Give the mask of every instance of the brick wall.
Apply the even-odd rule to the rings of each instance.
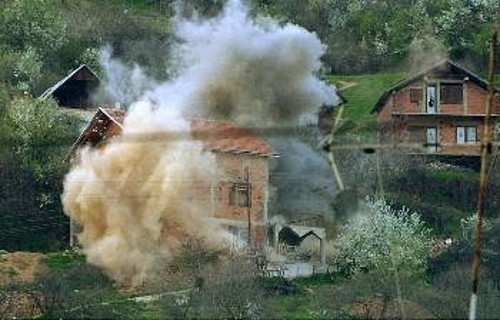
[[[268,182],[268,171],[269,162],[268,158],[242,154],[220,153],[216,153],[217,169],[217,180],[212,189],[212,214],[215,218],[219,218],[225,225],[248,229],[248,216],[250,213],[252,233],[251,235],[253,245],[257,248],[262,249],[264,245],[264,226],[267,220]],[[247,173],[250,186],[250,207],[231,205],[229,199],[231,187],[236,183],[241,184],[245,184],[247,180]]]
[[[438,142],[442,145],[437,152],[449,154],[479,154],[479,141],[483,131],[483,118],[467,119],[459,117],[447,117],[444,115],[480,115],[485,113],[485,108],[487,96],[487,91],[470,81],[463,81],[464,93],[464,101],[460,104],[445,104],[439,103],[437,107],[437,115],[433,115],[426,119],[421,116],[417,117],[407,116],[402,122],[400,118],[396,118],[391,114],[395,113],[406,114],[425,113],[424,105],[425,101],[424,96],[426,84],[423,80],[417,80],[398,91],[392,93],[385,104],[381,109],[377,116],[377,121],[386,126],[381,126],[382,134],[388,134],[389,132],[396,137],[397,140],[407,142],[414,142],[407,127],[413,126],[426,128],[427,127],[436,127],[438,135]],[[474,143],[457,144],[457,126],[475,126],[477,129],[477,138],[478,142]],[[411,102],[410,97],[410,88],[422,89],[422,99],[419,103]],[[492,113],[500,113],[500,99],[496,98],[492,107]],[[439,95],[439,84],[437,84],[438,97]],[[442,117],[438,114],[444,114]],[[440,79],[435,82],[439,83]]]

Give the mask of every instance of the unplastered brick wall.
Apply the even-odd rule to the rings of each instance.
[[[264,241],[264,228],[267,218],[268,184],[269,166],[269,158],[246,154],[239,154],[216,152],[217,170],[217,178],[212,189],[212,200],[213,216],[222,220],[224,224],[248,229],[248,220],[250,216],[251,233],[252,241],[255,247],[262,248]],[[249,188],[249,206],[230,204],[230,195],[231,189],[236,185],[242,186],[247,185]]]

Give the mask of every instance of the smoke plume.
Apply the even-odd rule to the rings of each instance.
[[[62,198],[66,214],[72,217],[82,228],[79,239],[89,262],[102,267],[117,281],[134,285],[142,281],[164,262],[168,262],[186,233],[204,237],[212,244],[220,243],[226,235],[216,223],[209,223],[211,214],[207,200],[216,169],[215,157],[212,153],[204,151],[202,143],[193,139],[168,139],[170,132],[190,132],[190,126],[185,117],[201,117],[231,120],[242,125],[270,126],[296,123],[307,115],[313,114],[321,105],[334,103],[336,98],[334,90],[316,78],[324,48],[317,36],[296,25],[280,25],[271,19],[262,17],[250,18],[247,8],[236,0],[228,2],[222,13],[215,18],[203,21],[178,20],[176,36],[181,40],[171,60],[177,62],[178,76],[149,90],[142,76],[128,79],[128,85],[143,90],[140,101],[132,104],[125,120],[123,133],[120,138],[112,140],[103,149],[85,149],[81,151],[77,163],[66,177]],[[136,135],[161,133],[166,139],[159,141],[149,141],[134,139]],[[122,74],[118,72],[107,75],[109,90]],[[117,89],[115,93],[117,101],[127,101],[127,94]],[[102,69],[114,72],[109,64]]]
[[[289,137],[287,138],[275,138],[268,140],[271,145],[281,156],[273,161],[275,164],[271,170],[270,175],[270,184],[274,187],[275,191],[270,206],[270,212],[274,215],[279,215],[290,221],[312,215],[322,216],[327,222],[333,220],[334,216],[333,200],[339,192],[333,174],[329,174],[331,170],[327,161],[320,153],[320,151],[314,149],[309,145],[296,138]]]

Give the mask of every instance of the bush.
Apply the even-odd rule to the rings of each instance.
[[[86,319],[90,318],[109,319],[131,319],[136,317],[137,313],[141,311],[140,306],[117,293],[112,287],[112,282],[102,272],[99,268],[86,264],[82,264],[66,269],[55,269],[47,271],[39,275],[33,284],[32,293],[33,300],[36,306],[42,314],[43,318],[48,318],[53,319],[57,318]]]
[[[174,294],[164,295],[160,302],[160,312],[162,317],[187,318],[229,318],[233,319],[250,318],[256,318],[262,315],[262,301],[264,292],[259,277],[260,273],[255,263],[246,256],[240,255],[222,256],[218,261],[204,265],[198,274],[193,268],[190,272],[191,276],[195,278],[191,289],[181,294]]]

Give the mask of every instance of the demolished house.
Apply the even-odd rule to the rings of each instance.
[[[190,122],[194,138],[202,141],[204,149],[215,154],[217,166],[217,177],[210,187],[210,194],[207,206],[210,210],[212,217],[227,228],[234,237],[234,244],[239,246],[249,244],[254,248],[261,251],[265,246],[265,225],[267,218],[269,160],[277,154],[264,142],[254,137],[246,130],[239,128],[228,122],[224,122],[200,119],[192,119]],[[72,156],[80,147],[87,146],[98,148],[105,148],[106,141],[121,134],[125,117],[125,111],[117,109],[109,109],[99,108],[90,122],[71,149]]]
[[[252,133],[229,122],[200,119],[190,119],[193,138],[202,141],[205,150],[215,154],[217,167],[216,179],[208,189],[210,194],[208,198],[207,208],[210,208],[211,216],[232,234],[234,246],[242,247],[248,245],[262,254],[266,254],[266,249],[270,249],[279,254],[283,254],[289,251],[294,251],[305,239],[316,238],[321,246],[321,262],[325,264],[326,248],[326,239],[325,230],[319,226],[309,227],[296,221],[275,223],[269,216],[268,203],[270,199],[270,161],[278,157],[277,153],[264,141],[256,137]],[[79,161],[74,156],[79,149],[86,146],[94,148],[105,148],[107,140],[121,135],[126,111],[114,108],[99,108],[72,147],[70,153],[71,161]],[[75,244],[75,226],[72,224],[71,247]],[[287,233],[299,238],[291,241]]]

